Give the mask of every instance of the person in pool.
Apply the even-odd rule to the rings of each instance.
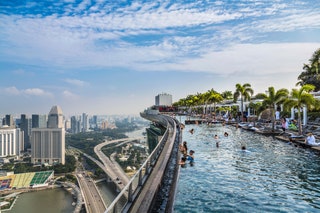
[[[194,161],[194,153],[196,153],[192,150],[190,150],[189,153],[188,157],[187,155],[187,160],[191,163],[195,162]]]
[[[186,157],[182,156],[184,157],[181,157],[179,164],[179,165],[183,165],[182,166],[186,164]]]

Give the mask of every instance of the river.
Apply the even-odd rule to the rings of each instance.
[[[71,193],[61,188],[57,188],[55,189],[51,189],[34,192],[23,193],[19,195],[12,209],[8,211],[3,211],[10,213],[45,213],[68,213],[73,212],[74,208],[72,205],[73,199]]]

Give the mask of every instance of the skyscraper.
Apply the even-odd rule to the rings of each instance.
[[[85,132],[87,132],[89,128],[88,129],[89,124],[88,115],[85,113],[83,113],[82,116],[82,130],[80,131]]]
[[[32,114],[32,128],[46,128],[47,126],[47,115]]]
[[[14,123],[13,116],[11,115],[6,115],[4,121],[4,123],[2,124],[9,126],[10,127],[14,127],[15,124]]]
[[[47,128],[33,128],[31,132],[31,162],[35,164],[54,164],[58,163],[65,164],[65,131],[63,119],[63,114],[61,108],[58,106],[53,106],[50,111],[48,117]]]
[[[50,111],[48,117],[48,122],[47,127],[50,128],[64,128],[64,122],[62,110],[59,106],[53,106]]]
[[[20,123],[20,128],[24,133],[24,150],[27,150],[27,148],[30,148],[30,142],[29,137],[31,133],[31,129],[30,122],[31,121],[25,114],[21,114]]]
[[[71,119],[71,133],[79,133],[80,131],[80,123],[79,118],[78,120],[76,116],[72,116]]]
[[[158,94],[155,98],[155,105],[158,106],[172,106],[172,95],[164,93],[160,94]]]

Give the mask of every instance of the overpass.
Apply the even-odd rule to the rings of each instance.
[[[162,212],[172,212],[175,193],[176,182],[178,177],[179,168],[178,164],[179,158],[178,160],[179,153],[178,146],[181,141],[181,137],[179,123],[175,118],[168,116],[157,114],[151,114],[141,113],[141,117],[149,120],[167,129],[155,148],[141,167],[131,179],[127,183],[112,203],[106,209],[105,213],[112,212],[114,213],[119,212],[157,212],[160,208]]]

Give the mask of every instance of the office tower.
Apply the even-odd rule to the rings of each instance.
[[[46,128],[47,126],[47,115],[45,115],[33,114],[32,117],[32,128]]]
[[[71,127],[71,123],[70,119],[67,119],[65,122],[65,129],[69,131],[70,131]]]
[[[61,108],[58,106],[53,106],[50,111],[48,117],[47,128],[33,128],[31,132],[31,162],[35,164],[50,164],[50,165],[58,163],[65,164],[65,131],[63,119],[63,114]]]
[[[71,119],[71,133],[79,133],[80,131],[80,123],[79,118],[78,120],[76,116],[72,116]]]
[[[24,132],[22,131],[18,128],[11,127],[5,126],[7,127],[1,127],[0,130],[0,157],[15,156],[22,156],[21,152],[23,151],[24,147]]]
[[[158,106],[172,106],[172,95],[164,93],[160,94],[158,94],[155,98],[155,105]]]
[[[98,124],[97,119],[97,115],[96,115],[92,116],[92,117],[90,121],[90,127],[94,128],[92,129],[97,128]]]
[[[53,106],[50,111],[48,117],[47,128],[64,128],[63,114],[61,108],[58,106]]]
[[[89,126],[88,115],[85,113],[83,113],[82,116],[82,130],[80,131],[85,132],[87,132],[89,128],[87,127]]]
[[[27,150],[27,148],[30,148],[30,142],[29,138],[31,133],[31,127],[30,123],[31,121],[25,114],[21,114],[20,121],[20,125],[19,125],[21,130],[24,132],[24,150]]]
[[[4,121],[4,125],[6,125],[10,127],[14,127],[15,126],[14,122],[13,117],[12,115],[6,115]]]

